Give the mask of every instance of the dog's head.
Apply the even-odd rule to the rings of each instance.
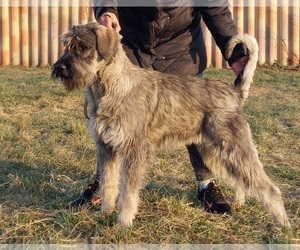
[[[63,54],[53,66],[51,74],[52,78],[60,78],[63,83],[68,90],[79,89],[95,81],[99,72],[103,69],[104,65],[110,64],[113,60],[117,52],[120,35],[115,31],[99,25],[98,23],[88,23],[90,24],[74,26],[71,31],[68,32],[61,37],[65,49]]]

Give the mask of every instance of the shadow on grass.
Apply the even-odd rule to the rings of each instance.
[[[49,164],[43,163],[26,164],[25,162],[2,160],[0,163],[1,168],[0,185],[0,202],[10,207],[12,206],[17,207],[22,206],[29,207],[36,206],[48,209],[55,209],[61,207],[68,206],[73,200],[77,198],[86,187],[89,182],[87,178],[78,177],[74,174],[67,173],[65,174],[60,173],[57,167]],[[175,188],[170,185],[160,184],[154,181],[146,185],[142,194],[143,195],[147,196],[148,202],[160,200],[162,198],[167,198],[174,197],[179,200],[185,200],[188,202],[197,202],[195,190],[187,190]]]
[[[174,188],[174,186],[169,185],[165,184],[161,184],[157,182],[149,182],[145,187],[143,192],[143,195],[147,197],[147,201],[157,202],[159,200],[163,198],[174,198],[180,201],[184,201],[188,203],[190,203],[194,205],[198,205],[199,203],[197,198],[197,194],[195,189],[186,189]]]
[[[75,196],[76,188],[79,184],[75,179],[75,181],[68,176],[58,173],[56,166],[52,166],[48,164],[42,163],[28,164],[16,161],[8,161],[4,160],[0,161],[1,170],[0,183],[0,203],[10,207],[20,207],[18,206],[27,207],[42,207],[46,209],[54,209],[68,204]]]
[[[79,227],[81,232],[83,229],[89,232],[95,228],[112,227],[115,225],[116,216],[115,212],[111,215],[92,213],[96,210],[99,211],[99,207],[93,207],[91,213],[88,211],[81,214],[70,212],[68,204],[75,198],[76,198],[85,186],[86,180],[74,181],[69,177],[58,172],[57,166],[46,164],[30,164],[14,161],[0,161],[1,170],[0,181],[0,201],[1,205],[9,210],[17,210],[21,207],[29,208],[32,212],[36,208],[50,211],[51,219],[49,223],[54,224],[60,230],[62,229],[56,225],[61,225],[67,233],[72,232],[74,227],[80,224],[80,220],[90,221],[88,224],[83,225],[84,228]],[[143,204],[138,214],[136,224],[141,223],[149,223],[153,225],[159,225],[160,221],[160,216],[170,216],[170,208],[172,216],[180,215],[186,209],[186,205],[191,206],[197,206],[204,221],[206,216],[203,216],[203,211],[202,206],[198,203],[195,189],[191,189],[177,188],[167,184],[151,181],[141,193]],[[259,236],[260,242],[267,243],[281,243],[282,239],[278,239],[278,235],[270,229],[268,232]],[[239,218],[247,223],[249,222],[247,218]],[[76,179],[75,173],[71,178]],[[211,220],[215,220],[208,216]]]

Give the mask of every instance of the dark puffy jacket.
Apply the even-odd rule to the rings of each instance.
[[[201,28],[199,24],[202,16],[205,23],[209,29],[224,56],[226,44],[231,37],[237,33],[235,24],[232,19],[230,11],[227,7],[126,7],[94,7],[95,18],[98,19],[103,13],[107,11],[115,13],[118,17],[121,28],[122,41],[125,50],[128,56],[133,63],[138,64],[142,67],[152,67],[156,70],[168,73],[174,73],[182,75],[196,75],[202,72],[206,68],[207,60],[205,47]],[[236,59],[243,55],[235,55]]]

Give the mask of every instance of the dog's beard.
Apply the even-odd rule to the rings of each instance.
[[[53,79],[60,79],[66,89],[66,90],[70,91],[77,90],[81,89],[88,85],[92,83],[97,80],[96,79],[95,74],[92,74],[88,71],[84,69],[84,67],[77,68],[69,67],[63,73],[59,72],[53,67],[52,73],[51,76]]]
[[[74,78],[61,78],[61,80],[65,88],[69,91],[78,90],[83,88],[95,81],[97,79],[89,77],[87,75],[85,76]]]

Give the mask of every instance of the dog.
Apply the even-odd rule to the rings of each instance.
[[[65,51],[53,66],[51,74],[54,79],[59,78],[68,91],[86,88],[89,111],[88,127],[96,144],[97,154],[97,167],[96,180],[100,180],[99,187],[102,202],[101,209],[105,212],[110,212],[115,209],[115,204],[118,199],[118,222],[123,226],[131,226],[138,209],[139,191],[143,186],[146,173],[146,161],[149,154],[157,147],[176,148],[186,145],[195,144],[204,162],[214,174],[228,181],[235,192],[235,201],[241,205],[245,202],[245,193],[255,196],[273,216],[279,226],[290,228],[290,224],[285,210],[280,190],[276,187],[265,173],[252,139],[250,128],[243,114],[243,105],[248,96],[249,88],[253,78],[258,58],[258,46],[255,38],[247,34],[234,36],[228,43],[226,57],[229,58],[236,44],[242,44],[248,56],[248,61],[244,69],[236,79],[233,85],[222,81],[193,77],[182,77],[141,68],[132,64],[127,57],[122,47],[120,34],[96,23],[74,26],[72,30],[62,36]]]

